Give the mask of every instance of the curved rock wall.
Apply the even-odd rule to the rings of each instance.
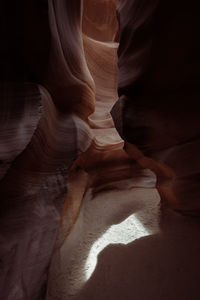
[[[0,174],[1,178],[0,185],[1,200],[0,205],[0,251],[1,257],[0,270],[0,298],[5,300],[26,299],[45,299],[48,269],[58,231],[61,213],[67,196],[69,171],[75,159],[90,146],[92,137],[86,122],[88,116],[94,109],[94,87],[93,80],[88,70],[84,54],[81,24],[82,16],[82,1],[31,1],[24,2],[3,3],[1,14],[3,26],[1,28],[5,43],[1,49],[1,80],[0,87],[1,103],[0,120],[1,124],[0,133]]]
[[[198,183],[199,179],[200,162],[198,155],[200,139],[199,115],[200,111],[198,87],[200,83],[199,69],[200,65],[199,53],[200,44],[197,38],[200,32],[197,12],[199,8],[199,2],[194,0],[188,5],[188,1],[128,1],[119,0],[118,11],[120,26],[119,66],[120,73],[119,86],[119,99],[112,111],[115,124],[126,143],[125,147],[130,156],[134,158],[144,167],[152,169],[157,175],[157,186],[161,196],[162,203],[187,214],[199,215],[200,208]]]

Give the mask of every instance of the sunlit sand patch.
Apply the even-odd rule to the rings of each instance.
[[[144,227],[144,225],[140,222],[135,214],[134,214],[130,216],[125,220],[119,224],[111,226],[92,246],[87,259],[85,266],[85,272],[86,280],[90,280],[89,279],[92,275],[95,269],[97,263],[98,255],[100,252],[110,244],[126,244],[130,243],[139,238],[150,235],[151,233],[148,229]]]

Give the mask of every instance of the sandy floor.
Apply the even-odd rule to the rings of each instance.
[[[64,300],[68,299],[87,300],[128,299],[149,300],[195,300],[200,299],[200,292],[199,288],[200,280],[199,272],[200,268],[200,225],[198,220],[187,218],[168,210],[161,213],[159,205],[159,197],[154,185],[154,179],[146,177],[141,179],[140,183],[133,180],[122,181],[112,186],[112,189],[94,195],[90,189],[85,197],[80,216],[73,230],[61,249],[56,251],[52,261],[47,300],[55,299]]]

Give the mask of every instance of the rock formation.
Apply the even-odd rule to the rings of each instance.
[[[0,251],[1,255],[0,290],[1,299],[45,299],[46,285],[48,269],[58,231],[60,216],[67,194],[67,179],[71,165],[78,155],[89,147],[91,140],[87,124],[83,121],[93,111],[94,103],[93,81],[88,70],[84,56],[81,26],[82,5],[81,1],[53,1],[35,1],[19,2],[15,1],[10,5],[4,1],[1,13],[3,25],[1,29],[5,41],[1,49],[1,119],[0,143],[1,163],[1,180],[0,184],[1,198],[1,243]]]
[[[200,142],[199,137],[200,133],[199,118],[200,109],[198,88],[200,84],[200,78],[199,74],[200,60],[199,56],[200,44],[197,38],[200,32],[198,17],[199,2],[194,0],[188,5],[187,1],[128,1],[119,0],[118,12],[120,27],[119,66],[120,75],[119,82],[119,99],[112,111],[115,124],[126,143],[125,147],[130,156],[136,159],[141,166],[152,169],[157,175],[157,187],[160,193],[163,206],[167,205],[186,214],[199,215],[200,210],[199,193],[199,178],[200,162],[198,155]]]
[[[3,40],[0,51],[1,76],[0,81],[0,192],[1,196],[0,209],[0,298],[4,300],[29,299],[34,300],[45,299],[48,271],[53,251],[59,248],[67,237],[79,214],[83,197],[89,186],[95,191],[109,188],[109,183],[141,174],[144,168],[150,169],[157,174],[157,186],[163,204],[185,213],[199,215],[200,208],[198,183],[200,166],[199,153],[199,72],[200,63],[198,35],[199,37],[198,0],[191,0],[190,5],[184,0],[169,1],[121,0],[114,0],[40,0],[14,1],[10,4],[4,0],[1,12],[1,33]]]

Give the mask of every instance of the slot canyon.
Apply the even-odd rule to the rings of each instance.
[[[38,0],[8,1],[4,0],[1,6],[0,89],[1,100],[0,105],[0,300],[196,300],[200,299],[200,220],[200,91],[200,41],[199,0],[169,0]]]

